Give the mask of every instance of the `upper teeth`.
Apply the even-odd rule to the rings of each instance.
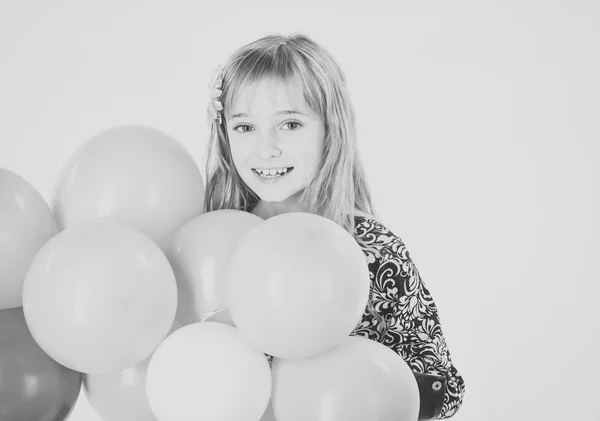
[[[263,169],[257,168],[256,170],[259,174],[266,175],[274,175],[279,174],[286,173],[288,169],[287,167],[283,167],[285,168],[269,169]]]

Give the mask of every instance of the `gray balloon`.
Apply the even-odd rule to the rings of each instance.
[[[81,388],[82,374],[72,370],[58,363],[49,356],[40,348],[31,335],[23,315],[23,311],[20,307],[0,311],[0,420],[7,421],[64,421],[70,414],[78,398]]]

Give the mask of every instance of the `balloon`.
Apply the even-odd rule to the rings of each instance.
[[[154,242],[134,228],[111,222],[101,221],[84,224],[61,232],[46,243],[35,257],[25,278],[23,289],[23,306],[25,318],[33,336],[44,351],[61,364],[83,373],[97,373],[121,370],[139,363],[148,357],[165,337],[174,321],[177,302],[177,293],[175,277],[166,257]]]
[[[201,319],[201,322],[212,322],[223,323],[231,326],[236,327],[234,323],[228,310],[226,309],[220,309],[207,314]],[[272,406],[270,401],[260,421],[276,421],[274,417]]]
[[[251,213],[235,210],[218,210],[201,215],[183,225],[174,235],[165,252],[174,270],[178,286],[178,308],[176,318],[184,325],[197,322],[207,313],[225,307],[225,274],[232,254],[235,248],[248,231],[262,223],[263,219]]]
[[[361,249],[352,236],[339,225],[323,217],[307,213],[286,213],[270,218],[249,232],[232,256],[227,277],[227,306],[238,329],[249,342],[264,353],[281,358],[307,358],[332,348],[348,335],[360,321],[368,300],[370,284],[367,262]]]
[[[271,389],[271,376],[269,364],[263,354],[244,341],[235,328],[222,323],[202,322],[185,326],[169,336],[158,348],[151,358],[147,373],[146,386],[149,403],[158,421],[259,421],[268,405]]]
[[[419,391],[414,375],[406,362],[396,353],[382,344],[362,337],[348,337],[332,350],[311,358],[299,360],[274,359],[272,368],[273,378],[273,390],[272,401],[274,413],[277,421],[416,421],[419,413]]]
[[[57,228],[49,207],[42,197],[29,182],[20,176],[4,168],[0,168],[0,309],[8,309],[22,306],[21,300],[23,280],[30,263],[41,246],[48,240],[57,233]]]
[[[68,369],[52,359],[40,348],[31,335],[25,321],[21,308],[0,310],[0,419],[9,421],[30,421],[34,420],[57,421],[62,421],[67,419],[77,400],[80,392],[82,377],[81,373]]]
[[[200,172],[192,157],[182,145],[161,131],[143,126],[123,126],[104,131],[84,143],[65,164],[54,187],[52,207],[60,230],[98,219],[122,223],[137,229],[148,236],[163,249],[175,231],[184,223],[202,213],[204,197],[204,186]]]
[[[85,392],[91,405],[101,417],[103,421],[157,421],[149,405],[146,393],[146,379],[147,369],[151,356],[141,363],[123,370],[109,373],[85,374],[83,379]],[[175,321],[171,329],[171,333],[182,327]]]

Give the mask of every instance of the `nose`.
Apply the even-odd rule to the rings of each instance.
[[[281,151],[279,148],[279,143],[277,137],[273,131],[268,131],[258,138],[257,145],[257,154],[260,158],[264,159],[268,159],[272,157],[277,157],[281,155]]]

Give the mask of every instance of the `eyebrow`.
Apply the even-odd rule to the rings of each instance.
[[[277,115],[284,115],[297,114],[301,115],[308,116],[307,114],[296,110],[281,110],[277,112]],[[248,114],[244,113],[237,113],[232,116],[232,119],[246,117],[248,117]]]

